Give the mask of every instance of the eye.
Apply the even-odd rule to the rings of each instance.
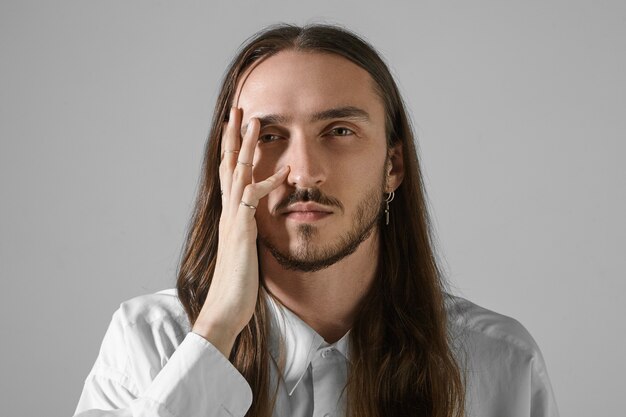
[[[354,135],[355,133],[351,129],[344,127],[336,127],[329,131],[329,134],[333,136],[345,136]]]
[[[268,143],[273,142],[281,138],[280,137],[280,136],[272,134],[270,134],[260,135],[258,141],[262,143]]]

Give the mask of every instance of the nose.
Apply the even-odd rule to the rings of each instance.
[[[315,138],[307,136],[303,134],[295,134],[290,141],[288,147],[283,155],[284,158],[283,165],[289,165],[291,169],[286,181],[292,186],[296,188],[315,188],[323,184],[326,179],[326,171],[325,166],[328,162]]]

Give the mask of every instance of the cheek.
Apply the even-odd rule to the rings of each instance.
[[[274,237],[281,236],[285,231],[285,226],[283,218],[278,214],[272,214],[272,210],[281,200],[281,195],[279,194],[279,190],[274,190],[268,195],[261,199],[258,204],[255,216],[258,232],[262,236],[271,240]]]
[[[275,173],[279,169],[278,162],[278,158],[271,152],[265,151],[260,147],[257,146],[254,156],[253,161],[253,165],[252,178],[253,182],[258,182],[262,181],[266,179]]]
[[[378,186],[380,182],[380,178],[384,171],[384,159],[377,157],[373,157],[370,155],[362,155],[360,156],[356,156],[340,163],[335,164],[334,166],[339,166],[341,171],[342,177],[347,181],[351,181],[354,186],[358,188],[367,187]]]

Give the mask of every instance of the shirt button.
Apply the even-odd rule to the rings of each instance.
[[[328,349],[324,349],[321,353],[321,357],[323,358],[327,358],[331,353],[333,349],[331,348],[326,348]],[[323,416],[326,417],[330,417],[330,414],[327,414]]]

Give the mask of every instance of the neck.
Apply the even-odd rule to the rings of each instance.
[[[313,272],[296,271],[284,269],[275,259],[265,247],[259,244],[260,270],[267,288],[281,303],[297,315],[329,343],[334,343],[346,334],[352,326],[361,303],[371,287],[376,275],[380,242],[378,232],[374,231],[353,253],[327,268]]]

